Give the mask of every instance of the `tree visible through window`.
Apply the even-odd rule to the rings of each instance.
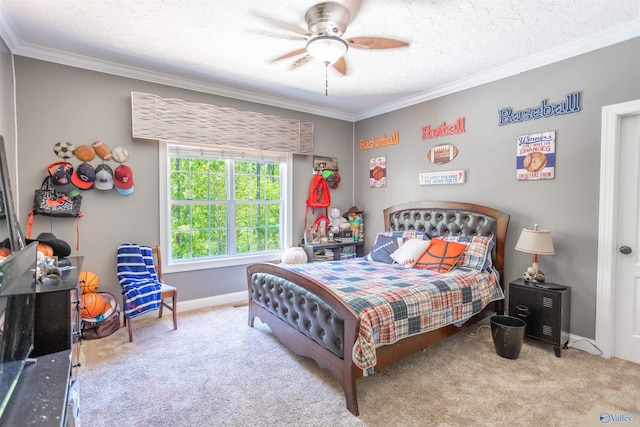
[[[264,160],[262,154],[259,159],[247,158],[246,153],[238,153],[234,156],[228,152],[222,153],[217,150],[200,150],[170,149],[168,157],[169,189],[169,235],[171,246],[171,257],[173,261],[183,261],[280,251],[283,247],[282,219],[284,210],[283,171],[287,164],[279,161]]]

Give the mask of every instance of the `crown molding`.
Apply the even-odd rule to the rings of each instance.
[[[478,86],[512,76],[602,48],[618,43],[640,37],[640,19],[627,24],[602,32],[593,35],[505,65],[486,72],[477,74],[437,88],[371,109],[364,111],[356,116],[355,121],[362,120],[414,105]]]
[[[21,46],[12,50],[12,54],[74,67],[154,83],[245,101],[301,112],[334,118],[352,122],[355,116],[333,109],[325,109],[312,105],[243,89],[225,86],[213,83],[171,75],[103,60],[50,49],[45,49],[27,44],[22,44]]]

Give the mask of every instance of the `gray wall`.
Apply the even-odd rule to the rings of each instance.
[[[538,223],[543,229],[551,229],[556,255],[541,256],[539,262],[549,281],[572,286],[571,333],[593,339],[595,332],[595,323],[601,115],[601,107],[640,98],[640,38],[629,41],[518,75],[356,123],[354,139],[376,137],[399,130],[400,145],[358,151],[355,155],[355,200],[358,207],[366,211],[366,239],[370,246],[376,232],[383,229],[382,209],[398,203],[420,200],[440,200],[463,201],[486,205],[508,212],[511,218],[506,245],[506,281],[517,278],[531,262],[531,256],[513,249],[522,228]],[[517,181],[515,173],[516,137],[549,130],[556,130],[556,179],[543,181]],[[498,127],[498,110],[507,107],[517,110],[538,105],[543,98],[553,103],[563,100],[566,94],[581,91],[581,112]],[[466,184],[419,186],[418,173],[466,170]],[[452,125],[458,117],[465,117],[466,133],[422,141],[421,128],[426,125],[437,126],[444,121]],[[388,187],[376,189],[369,188],[369,158],[387,155]],[[451,143],[459,149],[458,157],[447,165],[434,165],[425,158],[430,147],[442,143]]]
[[[18,216],[26,233],[28,212],[33,202],[33,191],[41,185],[47,165],[58,160],[52,149],[56,141],[68,141],[77,146],[99,140],[111,147],[119,145],[127,147],[130,153],[128,164],[134,172],[135,193],[124,198],[114,191],[108,192],[93,190],[83,192],[82,210],[85,217],[78,220],[80,249],[72,253],[85,256],[83,270],[94,271],[101,279],[100,290],[120,294],[116,278],[115,261],[116,249],[121,242],[159,243],[158,148],[156,143],[132,141],[130,91],[146,92],[169,98],[176,98],[314,122],[314,150],[318,155],[338,157],[343,179],[338,189],[332,191],[332,202],[344,211],[352,205],[353,174],[352,167],[352,123],[135,80],[15,56],[17,86],[18,146],[21,211]],[[246,274],[244,266],[214,269],[168,274],[164,280],[178,287],[181,301],[246,291]],[[312,156],[294,156],[294,245],[302,239],[305,204],[312,172]],[[44,231],[52,231],[76,248],[76,221],[72,219],[55,219],[35,216],[33,237]],[[96,167],[99,163],[97,159],[91,162]],[[74,158],[74,166],[80,163]]]
[[[80,219],[80,254],[85,256],[85,270],[95,271],[101,278],[104,290],[119,293],[115,278],[115,250],[121,241],[157,242],[159,230],[158,207],[158,152],[156,144],[133,142],[130,135],[130,91],[137,91],[311,121],[315,122],[315,154],[339,157],[342,180],[340,188],[332,193],[335,205],[344,210],[354,203],[366,212],[367,247],[371,246],[374,233],[382,229],[382,209],[397,203],[419,200],[456,200],[488,205],[511,213],[506,256],[506,280],[518,277],[531,261],[531,256],[512,250],[521,228],[536,223],[551,230],[556,250],[555,256],[541,257],[540,263],[549,280],[573,286],[571,332],[584,337],[594,338],[595,313],[601,106],[640,98],[640,38],[505,79],[355,123],[355,140],[400,130],[401,143],[397,146],[352,152],[352,123],[88,71],[20,57],[15,57],[17,96],[20,219],[25,229],[34,189],[40,185],[46,165],[56,160],[50,148],[61,139],[78,145],[100,139],[110,146],[123,145],[130,149],[136,192],[127,198],[113,193],[86,192],[83,206],[84,218]],[[526,183],[515,179],[515,137],[548,130],[557,131],[557,163],[555,180]],[[182,301],[245,290],[244,268],[240,267],[171,274],[167,279],[179,287]],[[555,103],[573,91],[581,91],[582,112],[499,127],[497,111],[505,107],[519,109],[537,105],[543,98]],[[312,158],[296,155],[294,170],[294,219],[295,241],[300,239]],[[422,142],[421,126],[453,121],[458,117],[466,117],[466,133]],[[467,183],[460,185],[418,186],[418,173],[466,169]],[[50,230],[75,245],[75,221],[37,218],[33,235]],[[389,184],[385,189],[368,188],[368,160],[381,155],[387,155]],[[433,145],[447,142],[457,146],[461,154],[449,165],[437,166],[426,161],[426,151]],[[10,95],[2,58],[0,93],[4,99]],[[0,125],[11,127],[9,116],[3,110]]]

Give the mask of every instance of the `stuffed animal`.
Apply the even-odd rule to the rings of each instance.
[[[529,267],[523,274],[523,278],[528,282],[539,283],[544,283],[546,278],[545,279],[545,274],[541,271],[536,272],[533,268]]]
[[[350,228],[349,221],[342,217],[339,208],[332,208],[329,213],[329,220],[330,218],[329,228],[334,234],[338,234],[342,230],[346,230]]]

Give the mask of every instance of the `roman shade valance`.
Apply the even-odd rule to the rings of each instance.
[[[155,140],[163,140],[177,142],[206,144],[221,146],[311,155],[313,151],[313,123],[270,115],[199,103],[193,103],[178,99],[162,98],[156,95],[137,92],[132,92],[132,135],[134,139]]]

